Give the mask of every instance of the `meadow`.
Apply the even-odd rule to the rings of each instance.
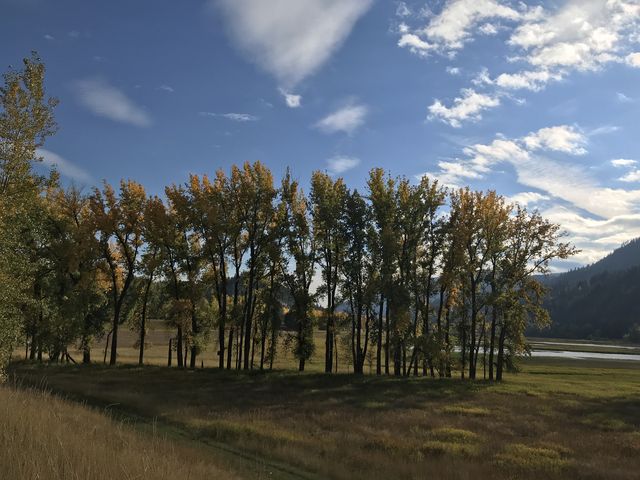
[[[224,466],[213,478],[348,478],[443,478],[447,479],[512,478],[633,479],[640,470],[640,368],[631,362],[537,359],[523,360],[521,373],[510,375],[501,385],[452,379],[404,378],[303,373],[288,371],[238,373],[209,368],[190,370],[152,366],[121,365],[113,369],[105,366],[41,365],[25,362],[14,363],[10,373],[17,385],[43,387],[68,400],[55,400],[97,416],[134,436],[149,438],[143,445],[155,445],[158,439],[186,450],[201,461]],[[68,435],[85,432],[93,419],[79,417]],[[14,389],[4,389],[2,395],[17,395]],[[119,445],[104,435],[104,445]],[[126,451],[137,452],[135,443]],[[90,449],[102,449],[96,442]]]

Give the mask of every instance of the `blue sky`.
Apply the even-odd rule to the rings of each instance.
[[[36,49],[47,65],[47,89],[62,101],[56,113],[61,128],[42,153],[46,164],[56,164],[66,179],[88,187],[105,179],[113,183],[124,177],[141,181],[151,193],[161,193],[165,184],[186,182],[189,173],[207,173],[246,161],[262,160],[279,177],[288,166],[305,183],[314,169],[323,169],[344,177],[351,186],[363,188],[369,169],[380,166],[394,174],[415,178],[427,173],[447,185],[491,189],[538,210],[562,226],[583,253],[562,267],[594,261],[624,241],[640,235],[640,0],[525,1],[477,0],[418,1],[364,0],[135,0],[1,0],[0,56],[3,71]]]

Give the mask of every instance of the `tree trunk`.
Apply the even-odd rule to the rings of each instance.
[[[476,283],[474,279],[472,279],[471,284],[471,315],[470,338],[469,361],[469,378],[473,380],[476,376],[474,352],[476,344],[477,312]]]
[[[106,364],[107,353],[109,349],[111,335],[112,333],[110,330],[107,335],[105,346],[104,355],[103,364]]]
[[[384,297],[385,296],[381,295],[380,300],[378,316],[378,334],[377,341],[376,364],[376,374],[380,376],[382,372],[381,365],[382,346],[383,330],[383,319],[384,301]]]
[[[253,302],[255,274],[255,268],[251,267],[249,273],[247,301],[246,306],[245,324],[244,353],[244,362],[243,369],[248,370],[250,366],[250,356],[252,356],[251,349],[253,329]],[[252,257],[256,253],[251,252]]]
[[[386,304],[385,320],[386,324],[385,327],[386,331],[385,346],[385,374],[389,376],[390,344],[390,318],[389,303],[388,298]]]
[[[182,327],[178,326],[177,329],[177,342],[176,347],[177,361],[177,365],[180,369],[184,367],[183,358],[183,336]]]
[[[227,364],[226,368],[229,370],[231,369],[232,361],[233,340],[234,338],[234,328],[232,325],[229,332],[228,340],[227,355]]]
[[[111,347],[110,358],[109,365],[116,365],[117,353],[118,329],[120,313],[120,307],[116,305],[116,311],[115,309],[113,324],[112,328]]]
[[[503,376],[504,356],[504,346],[506,335],[506,328],[504,324],[500,330],[498,350],[498,356],[496,370],[496,381],[502,381]]]
[[[494,381],[494,352],[495,340],[497,317],[497,310],[494,305],[492,308],[491,330],[490,333],[489,358],[489,380]]]

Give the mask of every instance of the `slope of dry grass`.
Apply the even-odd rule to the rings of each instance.
[[[157,435],[137,433],[129,426],[85,406],[60,399],[40,390],[18,389],[4,385],[0,390],[0,479],[92,480],[133,479],[174,480],[178,478],[193,479],[238,478],[227,469],[215,465],[196,449],[178,445]]]

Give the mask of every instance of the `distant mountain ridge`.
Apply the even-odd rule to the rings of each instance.
[[[601,338],[620,339],[640,325],[640,252],[640,238],[626,243],[599,261],[591,265],[546,278],[544,282],[550,289],[544,304],[550,313],[552,324],[550,329],[539,331],[533,330],[528,333],[535,335],[568,338]]]
[[[559,282],[564,282],[574,284],[580,281],[586,281],[595,275],[606,272],[614,272],[623,271],[635,266],[640,266],[640,237],[625,243],[595,263],[560,274],[553,275],[548,280],[547,284],[555,284]]]

